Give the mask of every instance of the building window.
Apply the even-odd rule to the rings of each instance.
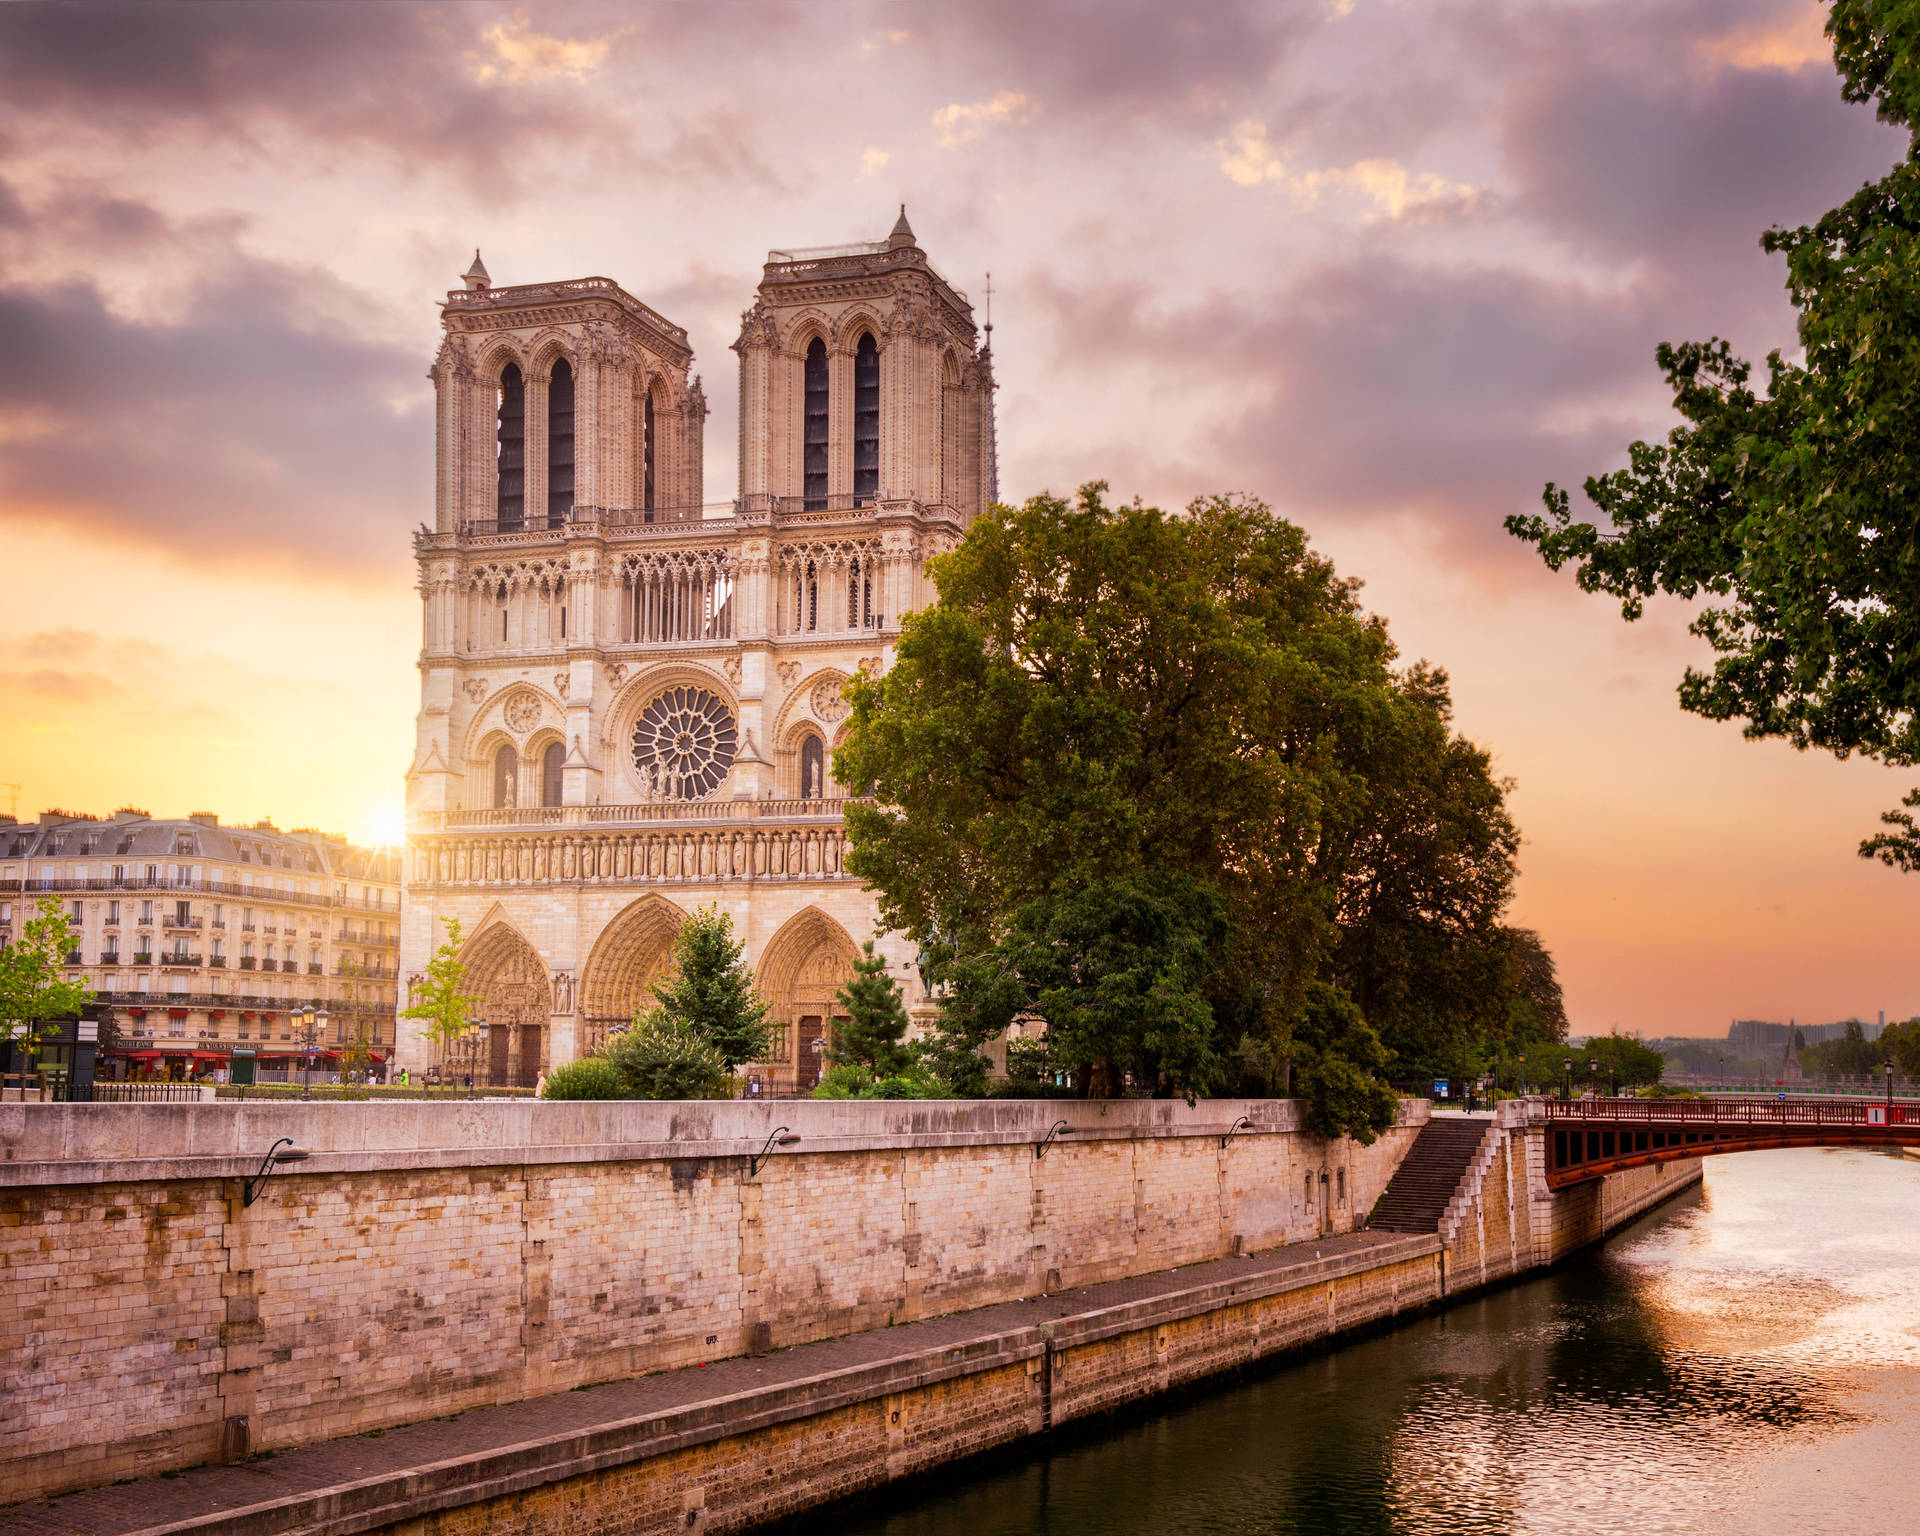
[[[804,504],[809,509],[825,509],[828,491],[828,413],[829,373],[826,346],[821,338],[815,337],[809,345],[804,364]]]
[[[542,806],[556,807],[562,804],[564,748],[561,742],[551,742],[544,750],[542,757]]]
[[[499,748],[494,760],[493,791],[493,806],[497,809],[511,808],[516,803],[517,775],[517,755],[512,745],[504,745]]]
[[[1304,1175],[1304,1197],[1305,1205],[1308,1209],[1312,1209],[1314,1202],[1313,1196],[1314,1176],[1311,1171]]]
[[[525,407],[523,378],[517,366],[510,363],[502,374],[498,395],[497,474],[497,518],[502,529],[518,529],[522,526],[524,507],[524,455]]]
[[[550,376],[548,392],[548,431],[547,454],[548,491],[548,527],[557,528],[563,525],[573,505],[575,455],[574,440],[575,399],[574,374],[569,362],[563,358],[555,363]]]
[[[824,747],[821,738],[810,734],[804,739],[800,756],[800,798],[805,799],[817,799],[823,796],[824,768]]]
[[[118,924],[120,920],[120,904],[118,900],[109,900],[108,907],[107,923],[112,924]]]
[[[652,522],[656,501],[656,477],[655,404],[652,389],[648,388],[644,396],[643,415],[643,503],[646,522]]]
[[[871,333],[863,333],[857,346],[854,371],[853,490],[858,504],[867,505],[877,496],[879,472],[880,370],[876,343]]]

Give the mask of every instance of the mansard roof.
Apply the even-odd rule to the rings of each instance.
[[[266,822],[250,827],[227,827],[205,812],[189,818],[151,818],[142,813],[122,811],[109,820],[50,811],[36,823],[10,825],[0,820],[0,858],[200,859],[299,873],[395,883],[399,873],[389,854],[348,844],[344,839],[309,831],[283,831]]]

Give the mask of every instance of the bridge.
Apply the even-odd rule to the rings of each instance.
[[[1629,1168],[1722,1153],[1801,1146],[1920,1146],[1920,1103],[1863,1101],[1817,1102],[1750,1099],[1718,1102],[1602,1098],[1546,1102],[1547,1185],[1556,1190]]]

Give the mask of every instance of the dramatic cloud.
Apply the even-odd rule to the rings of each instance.
[[[231,248],[201,271],[178,318],[137,322],[114,311],[96,285],[78,278],[50,288],[0,283],[0,426],[0,520],[58,520],[121,538],[226,561],[295,556],[343,566],[390,552],[396,531],[425,516],[431,473],[420,446],[431,425],[421,357],[371,341],[328,317],[356,307],[333,277],[252,259]],[[98,216],[143,235],[162,224],[155,211],[117,200]]]
[[[84,133],[224,140],[259,147],[269,135],[293,133],[321,146],[358,145],[496,176],[522,153],[556,141],[595,148],[607,144],[608,125],[570,88],[605,63],[620,34],[581,39],[550,36],[517,17],[493,22],[499,7],[416,7],[350,1],[322,6],[113,4],[0,6],[0,113],[21,114],[23,123],[62,118]]]
[[[1619,7],[1565,18],[1553,31],[1533,30],[1533,67],[1512,87],[1500,125],[1502,147],[1521,205],[1542,229],[1587,253],[1615,260],[1666,265],[1687,255],[1706,263],[1752,250],[1765,227],[1809,220],[1891,166],[1905,150],[1905,135],[1842,101],[1828,51],[1811,57],[1802,45],[1804,7],[1796,5],[1776,25],[1792,28],[1780,34],[1758,26],[1721,33],[1703,13],[1710,7],[1660,2],[1634,6],[1636,25],[1623,25]],[[1795,41],[1792,50],[1754,41],[1779,35]]]

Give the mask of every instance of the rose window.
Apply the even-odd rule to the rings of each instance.
[[[667,690],[644,708],[637,722],[631,739],[632,761],[643,786],[656,798],[690,800],[706,797],[728,774],[737,750],[737,726],[733,714],[723,702],[704,689],[681,687]]]

